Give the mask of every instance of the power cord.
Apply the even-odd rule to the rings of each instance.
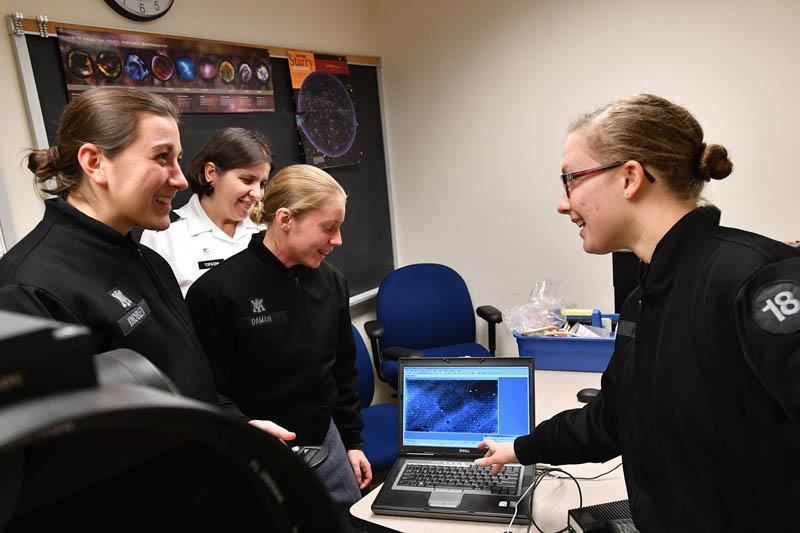
[[[618,465],[607,471],[592,477],[576,477],[561,468],[550,467],[536,468],[537,475],[534,481],[522,494],[515,504],[515,510],[511,520],[503,533],[512,533],[511,528],[518,512],[519,505],[530,490],[529,513],[528,527],[526,532],[529,533],[533,525],[539,533],[545,533],[536,523],[533,517],[533,497],[536,489],[544,478],[562,479],[571,479],[575,484],[577,488],[579,497],[579,511],[583,506],[583,498],[579,480],[589,481],[598,479],[613,472],[622,466],[622,461]],[[555,532],[556,533],[564,533],[570,530],[569,524],[566,527]],[[565,475],[554,475],[554,473],[561,473]]]
[[[539,478],[535,478],[537,479],[532,483],[528,487],[514,504],[514,512],[510,521],[506,529],[503,533],[512,533],[511,528],[516,517],[517,516],[520,502],[526,497],[529,491],[531,491],[531,505],[529,515],[532,515],[532,498],[533,494],[532,489],[534,489],[538,483]]]
[[[596,480],[600,478],[613,472],[618,469],[622,466],[622,461],[612,468],[612,469],[597,475],[593,477],[573,477],[580,481],[587,481]],[[569,479],[565,476],[561,476],[549,475],[549,477],[557,479]]]
[[[546,468],[548,469],[543,469],[533,486],[535,492],[535,489],[539,484],[546,477],[552,472],[559,472],[565,474],[567,478],[572,480],[577,488],[579,497],[579,504],[578,509],[583,508],[583,499],[580,485],[577,479],[571,473],[559,468]],[[533,518],[533,509],[531,505],[530,514],[530,521],[539,533],[545,533],[538,525]],[[554,533],[563,533],[569,531],[569,524],[563,528]],[[530,531],[530,523],[529,525],[528,531]]]

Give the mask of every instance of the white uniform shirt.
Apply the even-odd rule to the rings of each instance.
[[[163,231],[144,230],[140,242],[158,252],[170,265],[185,296],[191,284],[201,275],[211,268],[246,248],[252,234],[262,229],[248,218],[238,223],[233,237],[228,236],[211,220],[201,206],[198,195],[194,194],[186,205],[174,211],[180,218]]]

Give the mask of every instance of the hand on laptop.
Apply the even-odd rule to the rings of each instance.
[[[255,427],[275,437],[283,442],[293,440],[296,438],[296,434],[271,421],[265,420],[250,420],[249,423]]]
[[[367,487],[373,478],[371,466],[363,451],[358,449],[352,449],[347,451],[347,457],[353,469],[356,481],[360,489],[363,489]]]
[[[503,443],[497,443],[490,439],[486,440],[478,444],[478,448],[487,450],[484,457],[473,461],[477,466],[492,466],[491,474],[496,475],[506,463],[518,463],[519,461],[515,454],[513,442]]]

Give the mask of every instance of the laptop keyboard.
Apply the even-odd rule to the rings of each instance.
[[[490,475],[491,467],[480,467],[471,463],[459,462],[449,462],[437,464],[418,464],[407,462],[396,484],[397,487],[405,487],[425,490],[440,488],[461,489],[474,493],[504,495],[512,496],[518,494],[518,489],[523,467],[510,465],[503,466],[497,475]]]

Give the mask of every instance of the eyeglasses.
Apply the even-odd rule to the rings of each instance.
[[[623,161],[618,161],[597,167],[573,172],[562,173],[560,176],[562,182],[567,196],[569,199],[572,187],[572,182],[579,178],[611,169],[624,165],[628,160]],[[655,182],[655,179],[647,169],[642,166],[646,178],[651,182]]]

